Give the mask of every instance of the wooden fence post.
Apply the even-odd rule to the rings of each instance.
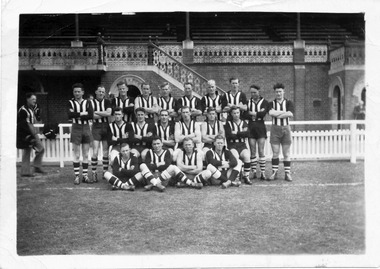
[[[356,140],[357,132],[357,123],[355,122],[351,122],[350,127],[350,133],[351,147],[350,151],[351,150],[350,154],[351,154],[350,162],[352,163],[356,163],[357,155],[357,149],[356,144],[357,138]]]
[[[64,167],[63,154],[64,147],[63,146],[63,128],[61,124],[59,124],[59,146],[60,144],[59,149],[59,155],[60,167],[62,168]]]

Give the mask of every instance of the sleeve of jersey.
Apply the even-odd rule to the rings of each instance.
[[[209,164],[210,164],[217,168],[222,165],[222,162],[217,160],[213,158],[213,155],[211,151],[209,151],[211,150],[207,151],[205,159],[206,159],[206,163]]]
[[[223,94],[221,97],[221,105],[222,109],[227,106],[228,102],[227,101],[226,94]]]
[[[119,162],[118,157],[115,157],[112,164],[112,168],[113,174],[119,173],[120,166]]]
[[[273,102],[268,102],[267,109],[268,113],[272,108],[273,110]]]
[[[180,108],[181,110],[182,107],[182,99],[178,99],[175,104],[175,111],[178,112]]]
[[[80,116],[82,120],[88,120],[93,118],[93,108],[90,102],[87,102],[87,107],[86,107],[88,114],[86,115]]]
[[[241,92],[241,98],[240,96],[241,101],[243,104],[247,104],[248,102],[247,98],[245,94],[246,93]]]
[[[124,113],[130,115],[128,114],[133,114],[134,112],[134,106],[126,106],[128,107],[124,107],[123,110]],[[134,98],[130,97],[129,100],[130,98],[129,102],[130,104],[134,104],[135,100]]]
[[[206,112],[206,108],[207,110],[206,105],[206,97],[205,96],[203,97],[202,98],[200,102],[200,106],[201,106],[200,110],[203,112],[201,113]]]
[[[70,109],[72,109],[71,103],[69,100],[67,108],[68,112],[68,117],[69,119],[76,118],[80,117],[80,113],[78,112],[71,112]]]
[[[229,167],[232,168],[236,166],[237,164],[237,160],[234,156],[230,151],[226,151],[225,153],[227,161],[228,159],[229,161]]]
[[[202,106],[203,108],[202,104],[201,99],[197,98],[196,97],[196,101],[195,108],[202,111],[203,113]]]
[[[20,110],[19,114],[18,112],[17,126],[18,130],[22,131],[25,135],[33,135],[30,130],[29,125],[27,122],[27,114],[24,110]]]
[[[264,108],[264,111],[261,111],[257,113],[257,117],[260,118],[264,118],[266,114],[268,111],[268,101],[264,100],[262,104],[262,108]]]
[[[147,142],[152,142],[154,136],[156,132],[156,128],[155,128],[154,124],[149,124],[148,127],[147,132],[151,132],[152,134],[152,136],[146,137],[148,136],[143,136],[142,139],[142,141]]]
[[[105,109],[111,108],[112,110],[112,105],[110,100],[106,99],[104,100],[105,104]]]
[[[140,142],[140,140],[136,138],[135,139],[135,134],[133,128],[130,123],[126,123],[128,124],[127,130],[128,128],[128,142],[132,144],[139,142]]]
[[[293,113],[294,113],[294,106],[292,101],[288,100],[287,99],[286,107],[287,111],[289,111]]]

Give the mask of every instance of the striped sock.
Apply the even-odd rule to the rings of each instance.
[[[259,164],[261,173],[265,173],[266,159],[265,157],[260,157],[259,160]]]
[[[124,183],[116,177],[114,176],[113,176],[109,179],[109,183],[115,186],[120,188],[120,186]]]
[[[96,173],[98,160],[97,158],[91,158],[91,162],[92,170],[93,173]]]
[[[107,157],[103,157],[103,171],[108,171],[109,162],[109,158]]]
[[[203,183],[203,185],[205,181],[203,177],[201,176],[203,175],[198,175],[200,176],[196,176],[194,179],[194,182],[197,183]]]
[[[243,167],[244,175],[244,176],[248,177],[251,169],[251,165],[248,161],[246,164],[245,162]]]
[[[290,173],[291,161],[284,161],[283,164],[284,162],[284,167],[285,173]]]
[[[251,165],[251,170],[254,172],[252,173],[256,173],[257,161],[257,157],[255,156],[256,157],[251,157],[250,161]]]
[[[75,176],[79,176],[80,168],[80,163],[78,162],[73,162],[74,172]]]
[[[275,158],[277,159],[272,159],[272,168],[273,172],[277,172],[279,167],[279,158]]]
[[[87,176],[88,172],[88,163],[82,163],[82,170],[83,176]]]

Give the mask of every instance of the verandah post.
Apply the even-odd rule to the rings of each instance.
[[[351,147],[350,152],[351,156],[350,161],[352,163],[356,163],[357,155],[357,148],[356,144],[357,140],[356,138],[357,134],[357,125],[356,121],[352,121],[350,125],[350,133]]]

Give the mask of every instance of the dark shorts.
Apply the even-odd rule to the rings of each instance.
[[[270,143],[273,144],[291,145],[292,143],[292,138],[291,129],[289,125],[287,126],[282,126],[272,125],[271,129],[270,138]]]
[[[94,140],[98,141],[102,141],[107,140],[108,130],[108,123],[93,123],[92,128],[92,135]]]
[[[233,143],[228,143],[228,148],[229,150],[234,149],[238,152],[238,153],[240,157],[241,152],[245,149],[247,149],[246,143],[242,142],[231,142]]]
[[[267,138],[267,130],[264,122],[256,121],[249,121],[249,138],[258,139],[263,138]]]
[[[74,144],[80,145],[81,144],[89,144],[91,143],[93,139],[89,124],[79,124],[73,123],[72,125],[70,138],[70,142]]]

